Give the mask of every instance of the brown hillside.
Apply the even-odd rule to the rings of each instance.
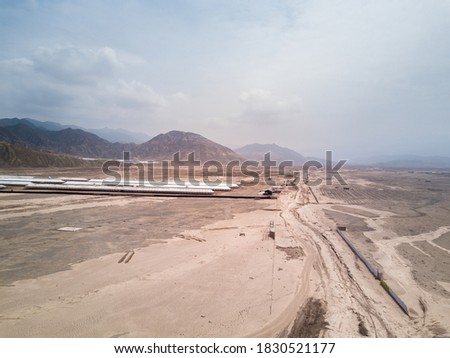
[[[76,157],[65,155],[38,151],[30,149],[24,147],[3,142],[0,142],[0,166],[3,167],[91,167],[100,165],[100,161],[88,161]]]
[[[222,163],[226,163],[232,160],[242,160],[241,156],[228,148],[212,141],[198,134],[189,132],[173,131],[164,134],[160,134],[149,141],[138,146],[132,156],[144,160],[168,160],[172,159],[174,153],[180,152],[180,159],[186,159],[189,153],[194,152],[196,160],[203,162],[210,160],[215,160]]]

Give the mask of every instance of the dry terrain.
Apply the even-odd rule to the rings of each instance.
[[[426,337],[450,334],[450,192],[449,175],[444,173],[395,172],[372,170],[347,170],[343,174],[348,183],[345,188],[335,183],[331,185],[287,187],[275,200],[210,198],[173,198],[0,193],[0,336],[5,337],[304,337]],[[403,313],[335,231],[337,225],[346,226],[346,234],[358,249],[382,272],[388,284],[409,307],[410,316]],[[14,169],[15,174],[49,176],[100,176],[93,168],[81,169]],[[262,186],[240,188],[233,191],[235,195],[256,193]],[[275,226],[275,240],[269,237],[270,222]],[[65,227],[76,227],[78,231],[59,231]],[[4,169],[0,174],[12,174]]]

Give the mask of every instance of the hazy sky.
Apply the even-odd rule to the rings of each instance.
[[[325,149],[333,149],[339,158],[379,154],[399,154],[450,155],[450,0],[396,0],[212,1],[6,1],[0,0],[0,117],[28,117],[93,128],[126,128],[154,135],[174,129],[193,131],[233,148],[250,143],[274,143],[294,149],[305,155],[323,156]]]

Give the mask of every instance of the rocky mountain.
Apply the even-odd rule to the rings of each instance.
[[[124,151],[130,151],[131,159],[150,160],[172,159],[174,153],[180,152],[180,159],[186,159],[189,153],[194,152],[195,158],[203,162],[209,160],[216,160],[223,163],[233,160],[241,160],[242,158],[230,149],[194,133],[177,131],[161,134],[146,142],[138,145],[133,143],[112,143],[93,134],[79,129],[66,128],[61,130],[48,130],[37,127],[31,122],[24,120],[19,120],[8,126],[0,126],[0,141],[39,151],[45,151],[88,158],[121,159]]]
[[[196,133],[177,131],[174,130],[164,134],[160,134],[147,142],[140,145],[135,149],[135,156],[141,159],[152,159],[157,160],[172,159],[174,153],[180,152],[180,159],[186,159],[189,153],[195,152],[195,159],[204,162],[210,160],[215,160],[222,163],[226,163],[232,160],[243,160],[241,156],[230,149],[224,146],[214,142]]]
[[[270,152],[271,154],[271,160],[275,160],[279,163],[283,161],[293,161],[294,165],[299,165],[304,163],[307,159],[303,156],[297,152],[288,148],[282,147],[275,144],[260,144],[256,143],[254,144],[250,144],[234,150],[239,154],[245,158],[251,160],[261,161],[264,160],[264,154]]]
[[[85,167],[100,166],[100,161],[88,161],[76,157],[52,153],[33,150],[28,148],[3,142],[0,142],[0,166],[3,167]]]
[[[67,128],[59,131],[54,131],[46,130],[23,122],[12,126],[0,127],[0,140],[8,143],[15,144],[28,148],[36,150],[43,150],[83,157],[94,158],[121,158],[123,150],[133,150],[136,145],[132,144],[111,143],[91,133],[78,129]]]
[[[99,128],[101,129],[88,129],[74,125],[66,125],[50,121],[41,121],[29,118],[4,118],[0,120],[0,127],[10,126],[17,124],[26,124],[34,127],[52,131],[59,131],[70,128],[73,129],[78,129],[95,134],[100,138],[108,140],[109,142],[130,143],[134,143],[138,144],[143,143],[151,139],[151,137],[144,133],[133,132],[125,129]]]

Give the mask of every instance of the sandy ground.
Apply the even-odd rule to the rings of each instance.
[[[285,189],[277,200],[266,201],[218,199],[194,199],[117,198],[8,195],[0,196],[1,243],[3,263],[0,267],[0,337],[278,337],[427,337],[450,332],[448,288],[450,273],[442,262],[448,263],[448,250],[442,242],[450,231],[450,223],[440,211],[448,207],[446,181],[432,185],[439,192],[426,190],[431,184],[424,179],[422,188],[416,186],[417,173],[405,175],[403,186],[377,172],[348,172],[350,191],[339,186],[311,188],[318,199],[318,204],[307,185]],[[349,236],[372,262],[383,271],[387,281],[410,308],[410,317],[404,314],[335,232],[336,224],[347,225]],[[434,223],[409,225],[409,217],[425,210]],[[80,226],[82,230],[75,232],[60,232],[55,229],[64,226]],[[267,236],[271,220],[276,228],[275,241]],[[130,250],[135,253],[128,263],[118,261]]]
[[[322,223],[330,221],[347,227],[347,234],[358,248],[383,274],[390,287],[399,295],[409,308],[411,329],[409,334],[422,337],[448,335],[450,331],[450,261],[449,239],[450,225],[450,174],[445,172],[425,172],[369,170],[365,171],[350,171],[345,173],[349,183],[347,191],[338,186],[313,188],[320,203],[315,206],[325,213]]]

